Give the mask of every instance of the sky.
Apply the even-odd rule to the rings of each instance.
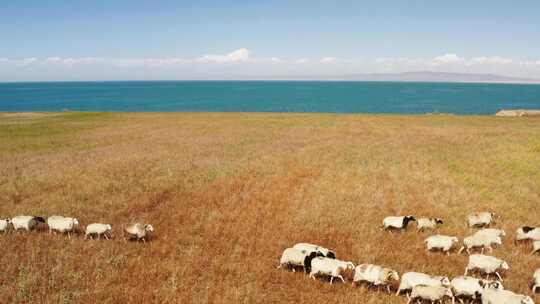
[[[540,79],[540,0],[506,1],[463,0],[445,1],[388,0],[368,1],[268,0],[264,1],[242,0],[217,1],[203,0],[190,1],[86,0],[29,0],[5,1],[0,2],[0,81],[119,80],[202,79],[282,79],[304,77],[328,77],[369,73],[394,73],[416,71],[437,71],[465,73],[486,73]]]

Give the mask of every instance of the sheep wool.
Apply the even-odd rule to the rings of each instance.
[[[457,237],[441,235],[434,235],[425,239],[426,246],[428,251],[436,249],[441,250],[446,253],[449,254],[449,252],[454,245],[458,243],[458,239]]]
[[[415,217],[411,215],[407,215],[409,216],[390,216],[383,219],[383,224],[382,228],[385,229],[406,229],[410,221],[416,221]]]
[[[3,233],[7,232],[9,224],[10,224],[10,220],[8,219],[1,219],[0,222],[0,232],[5,232]]]
[[[149,224],[145,224],[145,225],[139,223],[135,223],[126,227],[124,230],[125,234],[128,239],[132,239],[141,240],[146,243],[146,238],[147,234],[153,232],[154,230],[153,226]]]
[[[454,297],[452,292],[450,288],[445,287],[441,286],[434,286],[418,285],[412,288],[410,297],[407,303],[410,303],[416,299],[425,300],[431,301],[431,303],[438,301],[442,302],[442,300],[446,297],[452,298],[452,302],[454,302]]]
[[[315,279],[315,275],[323,275],[330,276],[330,284],[332,284],[334,278],[338,278],[342,280],[343,283],[345,283],[345,279],[344,279],[343,275],[346,269],[342,263],[333,259],[328,258],[324,257],[316,257],[311,262],[311,271],[309,277]]]
[[[477,297],[482,291],[485,288],[503,289],[503,285],[497,281],[490,281],[479,279],[473,277],[467,276],[461,276],[454,278],[451,282],[451,287],[456,298],[466,298],[476,300]]]
[[[482,303],[499,304],[534,304],[534,301],[529,296],[518,294],[508,290],[500,290],[488,288],[482,291],[481,295]]]
[[[369,264],[362,264],[357,266],[356,267],[354,273],[353,286],[362,282],[367,282],[376,286],[387,286],[388,291],[390,291],[390,286],[388,285],[392,282],[399,282],[399,274],[394,270],[377,265]]]
[[[468,218],[468,223],[469,227],[482,227],[489,226],[493,220],[494,214],[490,212],[477,212],[479,213],[474,213],[469,215]]]
[[[86,228],[85,235],[85,239],[87,239],[87,237],[92,235],[95,234],[97,235],[99,240],[101,235],[105,235],[103,236],[108,240],[109,238],[107,234],[111,232],[112,230],[112,226],[108,224],[96,223],[95,223],[88,225]]]
[[[315,252],[320,253],[319,256],[322,256],[330,258],[336,258],[335,252],[327,248],[321,246],[308,243],[298,243],[293,246],[293,247],[299,250],[304,251],[309,254],[311,252]]]
[[[403,274],[399,287],[396,293],[397,296],[402,292],[407,290],[411,290],[415,286],[420,285],[433,286],[437,286],[450,287],[450,282],[447,277],[439,276],[432,276],[427,274],[416,272],[408,272]]]
[[[503,240],[499,237],[494,237],[482,234],[478,235],[475,234],[464,238],[463,242],[463,246],[460,248],[459,253],[460,253],[465,249],[469,254],[471,249],[477,247],[481,248],[483,254],[484,248],[491,252],[492,250],[491,244],[501,245]]]
[[[540,268],[537,268],[533,275],[533,282],[532,291],[534,294],[539,287],[540,289]]]
[[[20,230],[20,229],[29,231],[34,229],[37,227],[38,223],[45,223],[45,219],[43,217],[27,216],[17,216],[11,219],[12,226],[13,225],[14,230]]]
[[[436,218],[419,218],[417,221],[417,228],[420,232],[421,231],[428,229],[436,229],[438,225],[442,225],[443,223],[442,219]]]
[[[490,274],[495,273],[501,282],[503,280],[498,272],[500,269],[505,270],[509,269],[509,265],[504,261],[492,256],[489,256],[481,254],[474,254],[469,256],[469,261],[467,266],[465,270],[465,276],[469,272],[467,271],[478,270],[488,275],[488,279]]]

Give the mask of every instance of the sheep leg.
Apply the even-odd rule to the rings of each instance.
[[[105,239],[108,240],[110,239],[107,234],[104,234]]]
[[[464,246],[463,246],[459,249],[458,254],[461,254],[462,252],[465,248]]]
[[[532,293],[536,293],[536,290],[539,286],[540,288],[540,286],[536,285],[534,285],[532,289]]]
[[[407,304],[409,304],[412,300],[412,298],[409,298],[407,302]]]
[[[469,267],[466,267],[464,275],[467,275],[469,269],[467,268]]]
[[[339,277],[341,279],[344,284],[345,282],[344,278],[340,275],[338,275],[338,279]]]
[[[482,247],[481,250],[481,254],[484,254],[484,247]]]
[[[330,284],[333,284],[333,278],[335,277],[331,276],[330,279]]]
[[[387,287],[387,292],[390,293],[391,291],[390,286],[389,285],[385,286]]]
[[[499,273],[497,272],[495,272],[495,273],[501,282],[503,281],[503,280]]]

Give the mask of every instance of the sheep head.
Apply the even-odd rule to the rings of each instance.
[[[153,226],[149,224],[147,224],[146,226],[145,224],[144,230],[147,232],[153,232],[154,230]]]

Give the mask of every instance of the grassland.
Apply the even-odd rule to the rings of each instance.
[[[0,235],[0,303],[406,303],[404,298],[345,285],[311,280],[304,275],[275,269],[282,250],[296,242],[305,241],[322,244],[336,250],[338,257],[358,263],[376,263],[395,267],[400,273],[413,270],[455,276],[463,273],[468,258],[464,255],[427,254],[422,241],[429,233],[387,234],[377,229],[385,215],[408,214],[443,217],[447,221],[439,232],[462,237],[472,232],[465,225],[465,215],[471,211],[492,210],[502,216],[497,225],[509,233],[502,247],[495,249],[493,254],[508,261],[511,268],[506,274],[505,287],[528,294],[531,273],[540,266],[540,256],[528,256],[530,246],[513,246],[513,231],[522,224],[540,225],[540,118],[463,117],[459,116],[381,116],[302,114],[60,113],[23,115],[0,114],[0,218],[21,214],[51,215],[60,214],[78,217],[82,226],[92,222],[113,223],[117,239],[110,241],[85,241],[80,236],[70,239],[41,232]],[[121,225],[134,220],[149,222],[156,228],[155,238],[148,244],[125,243],[118,238]]]

